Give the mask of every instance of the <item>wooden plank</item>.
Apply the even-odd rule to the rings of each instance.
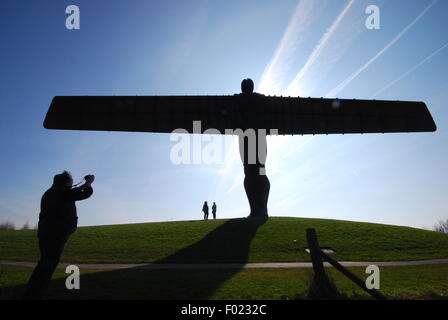
[[[340,264],[334,259],[328,255],[321,251],[321,257],[328,262],[339,271],[365,291],[371,295],[378,300],[387,300],[387,298],[381,294],[381,293],[374,289],[368,289],[366,286],[365,282],[359,278],[354,274]]]

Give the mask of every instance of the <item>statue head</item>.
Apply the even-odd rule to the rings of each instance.
[[[245,79],[244,79],[241,84],[241,90],[243,94],[249,94],[253,93],[254,89],[254,82],[249,78]]]

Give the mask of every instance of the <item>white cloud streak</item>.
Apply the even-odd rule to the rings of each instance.
[[[339,93],[358,76],[386,52],[396,43],[422,18],[439,0],[434,0],[431,4],[426,7],[413,21],[409,24],[393,39],[382,49],[373,57],[365,64],[353,73],[347,78],[343,81],[337,86],[325,95],[325,98],[335,97]]]
[[[282,82],[288,73],[298,47],[305,39],[309,26],[314,20],[316,9],[319,8],[316,0],[300,0],[296,7],[282,38],[273,56],[263,72],[257,92],[265,94],[280,94]]]
[[[390,83],[379,90],[373,95],[369,98],[372,99],[378,96],[378,95],[394,85],[401,80],[417,69],[428,61],[448,46],[448,43],[447,43],[432,53],[424,59],[407,71],[391,82]]]
[[[330,39],[332,39],[341,23],[351,7],[354,4],[355,0],[350,0],[330,26],[319,41],[317,45],[304,65],[287,88],[284,93],[286,95],[293,95],[297,91],[297,87],[301,82],[301,81],[304,76],[315,63],[322,53],[328,46]]]

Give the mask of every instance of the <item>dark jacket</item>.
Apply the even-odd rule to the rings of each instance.
[[[90,187],[79,188],[57,187],[54,185],[43,194],[41,201],[41,210],[39,216],[38,233],[38,237],[62,237],[67,236],[75,232],[77,228],[77,222],[78,220],[75,201],[83,200],[89,198],[93,193],[93,189]]]

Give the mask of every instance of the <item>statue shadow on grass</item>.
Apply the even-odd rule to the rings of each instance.
[[[66,277],[52,280],[44,298],[45,299],[153,299],[157,300],[200,299],[209,299],[217,289],[229,279],[242,270],[244,264],[248,262],[251,242],[259,227],[266,222],[268,218],[250,218],[246,219],[230,219],[211,232],[199,241],[151,264],[140,267],[96,272],[84,274],[81,268],[80,290],[67,290],[65,286]],[[2,288],[0,299],[19,299],[25,290],[25,285]],[[214,266],[203,268],[156,268],[163,264],[214,264]],[[226,267],[218,266],[220,264],[234,264]],[[234,297],[229,296],[224,298],[231,299]]]

